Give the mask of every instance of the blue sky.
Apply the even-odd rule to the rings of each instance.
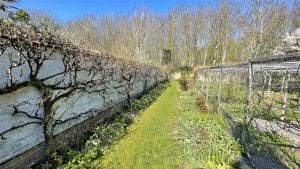
[[[214,1],[212,0],[168,0],[20,0],[20,2],[16,3],[15,6],[21,9],[44,10],[48,11],[52,13],[64,21],[66,21],[79,16],[86,13],[96,13],[101,15],[113,13],[126,13],[134,9],[134,7],[145,7],[155,12],[161,13],[163,14],[167,12],[170,8],[179,4],[195,4],[199,3],[203,4],[203,5]]]

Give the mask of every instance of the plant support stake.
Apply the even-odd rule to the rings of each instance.
[[[288,92],[288,85],[289,73],[289,69],[287,69],[285,74],[282,86],[283,98],[283,102],[281,115],[280,119],[283,120],[284,120],[284,116],[286,112],[286,104]]]
[[[252,76],[253,78],[252,63],[250,59],[248,62],[248,72],[247,87],[246,104],[245,106],[243,127],[242,138],[242,142],[244,146],[246,146],[249,138],[248,125],[250,111],[251,107],[251,103],[252,87],[253,84],[252,79],[253,81]]]

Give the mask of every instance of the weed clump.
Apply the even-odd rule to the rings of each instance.
[[[191,166],[190,168],[232,168],[237,161],[236,159],[240,156],[241,148],[237,141],[234,139],[228,131],[229,127],[221,114],[211,113],[200,113],[203,112],[212,112],[206,105],[205,97],[201,96],[196,96],[187,92],[182,92],[181,102],[186,103],[181,106],[186,106],[184,113],[184,115],[180,122],[180,126],[177,132],[177,138],[179,142],[178,144],[183,147],[183,155],[187,160]]]
[[[196,98],[196,103],[199,108],[200,111],[204,113],[208,113],[209,111],[208,105],[207,105],[205,97],[201,95],[198,95]]]
[[[227,127],[225,122],[221,115],[215,114],[204,114],[194,115],[190,114],[187,118],[182,121],[182,127],[179,132],[179,139],[184,148],[184,155],[194,166],[208,168],[219,168],[217,167],[229,168],[234,163],[234,159],[239,156],[240,148],[238,143],[231,136],[227,131]]]
[[[188,83],[187,78],[183,77],[179,79],[180,88],[185,91],[189,90],[188,89]]]

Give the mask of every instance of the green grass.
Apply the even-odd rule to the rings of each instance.
[[[154,99],[155,93],[161,89],[153,90],[154,94],[149,94],[145,96],[140,100],[136,100],[130,107],[129,114],[122,114],[115,119],[114,122],[96,127],[91,138],[86,144],[87,152],[69,151],[65,153],[70,161],[64,163],[64,156],[54,156],[55,161],[58,161],[57,168],[66,168],[75,169],[88,168],[92,169],[97,168],[121,168],[127,169],[136,168],[140,169],[147,168],[164,168],[168,169],[179,168],[208,168],[212,169],[217,168],[232,168],[235,162],[235,157],[240,156],[240,148],[236,142],[229,133],[229,129],[221,114],[199,112],[206,106],[204,102],[198,99],[192,87],[189,91],[181,91],[178,82],[173,81],[171,84],[155,102],[149,107],[148,106]],[[143,112],[135,113],[146,107],[148,107]],[[133,119],[133,122],[128,122]],[[208,112],[211,111],[204,109]]]
[[[100,168],[137,168],[141,169],[146,168],[179,168],[182,162],[181,154],[181,148],[176,144],[176,140],[174,136],[174,129],[178,121],[177,101],[179,94],[179,86],[177,82],[172,82],[171,86],[158,98],[156,102],[143,112],[141,116],[133,122],[134,123],[128,127],[128,134],[118,141],[108,150],[103,158],[95,162],[95,165]]]
[[[299,153],[295,151],[290,147],[291,143],[288,139],[275,132],[259,132],[255,127],[249,127],[251,141],[250,147],[260,152],[268,154],[272,154],[276,157],[283,163],[291,168],[295,168],[296,164],[293,161],[299,161]],[[255,88],[252,96],[251,115],[254,115],[254,118],[258,118],[270,121],[276,121],[280,119],[281,115],[281,110],[283,93],[279,91],[270,91],[269,98],[267,91],[262,91],[261,89]],[[236,136],[241,136],[243,119],[245,108],[246,95],[245,88],[233,86],[232,84],[228,83],[223,83],[221,94],[222,95],[221,104],[222,109],[232,117],[236,124],[237,132]],[[287,111],[285,112],[284,119],[286,121],[298,121],[300,117],[298,106],[295,102],[291,100],[294,96],[289,93],[287,100]],[[214,86],[214,96],[209,98],[210,106],[217,103],[217,84],[209,86],[211,91]],[[259,99],[263,92],[265,92],[262,100]],[[272,105],[272,109],[268,108]]]
[[[170,83],[165,83],[157,86],[153,89],[146,93],[142,98],[134,100],[130,105],[128,110],[120,112],[115,116],[110,118],[99,124],[89,132],[85,133],[84,137],[80,138],[81,143],[86,143],[84,145],[79,143],[74,143],[70,146],[63,147],[59,149],[54,153],[50,154],[49,152],[47,155],[47,159],[42,163],[33,168],[51,169],[49,168],[68,169],[90,169],[99,168],[99,166],[92,165],[94,161],[98,159],[103,156],[108,148],[117,140],[122,138],[127,132],[127,128],[132,122],[135,118],[139,117],[140,113],[144,111],[148,107],[169,87]]]
[[[255,108],[255,117],[267,120],[276,120],[280,119],[282,110],[283,101],[283,93],[279,91],[270,91],[269,95],[267,89],[265,90],[256,87],[252,91],[251,102],[253,111]],[[225,82],[222,83],[221,98],[221,106],[226,112],[235,117],[242,117],[246,102],[246,86],[240,85],[236,83],[229,82],[231,83]],[[284,115],[284,119],[288,121],[299,121],[300,117],[299,105],[297,101],[298,93],[294,92],[292,93],[288,93],[286,105],[287,109]],[[213,84],[209,83],[209,95],[208,102],[217,105],[218,93],[218,84],[216,83]],[[202,90],[206,92],[206,86],[205,84]],[[198,87],[201,86],[201,82],[198,82]],[[269,107],[273,108],[269,110]]]
[[[128,134],[118,141],[107,151],[105,156],[95,162],[95,166],[99,168],[137,168],[141,169],[146,168],[164,168],[168,169],[179,168],[229,168],[233,166],[234,158],[240,156],[240,150],[237,142],[233,139],[229,133],[227,124],[224,120],[222,115],[213,113],[209,113],[205,114],[200,112],[196,104],[196,96],[194,91],[189,91],[185,92],[180,90],[177,82],[172,82],[170,87],[147,109],[133,123],[128,129]]]
[[[182,93],[181,97],[180,106],[182,109],[180,125],[181,126],[178,131],[178,137],[180,141],[184,148],[183,154],[185,158],[189,161],[190,168],[231,168],[236,165],[235,161],[240,155],[240,147],[236,140],[229,134],[229,128],[222,115],[220,114],[209,112],[211,113],[200,113],[195,103],[195,96],[194,92],[185,92],[187,93]]]
[[[139,100],[135,100],[131,105],[127,113],[122,113],[111,122],[97,126],[93,131],[93,134],[86,143],[85,151],[68,150],[52,154],[52,160],[45,164],[42,168],[64,168],[75,169],[88,168],[92,169],[97,168],[129,168],[137,168],[141,169],[146,168],[192,168],[217,169],[235,168],[239,166],[238,160],[240,155],[241,148],[235,139],[230,134],[228,125],[221,114],[213,113],[205,102],[205,97],[197,96],[194,88],[188,83],[190,90],[184,91],[181,90],[178,82],[173,81],[170,86],[166,89],[162,86],[151,91]],[[286,140],[275,133],[258,133],[254,130],[250,130],[254,140],[252,145],[261,151],[267,151],[274,152],[273,147],[269,150],[265,148],[265,142],[272,142],[282,144],[287,144]],[[241,119],[244,109],[244,105],[236,101],[241,99],[229,98],[228,103],[223,103],[222,107],[232,115],[239,121]],[[297,161],[300,155],[284,147],[284,150],[289,157]],[[229,92],[225,90],[227,94],[234,94]],[[162,91],[164,91],[162,95],[158,97]],[[152,106],[148,107],[152,102]]]

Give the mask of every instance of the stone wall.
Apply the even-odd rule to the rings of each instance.
[[[133,98],[142,94],[153,87],[157,84],[165,80],[166,76],[161,70],[155,67],[143,65],[127,61],[105,54],[98,54],[80,50],[80,48],[62,40],[58,40],[50,36],[42,39],[37,37],[45,37],[44,33],[34,32],[29,32],[19,28],[9,29],[1,24],[0,31],[0,150],[0,168],[23,168],[34,163],[42,158],[46,147],[51,150],[62,144],[66,144],[71,140],[82,132],[86,131],[96,123],[129,103]]]

